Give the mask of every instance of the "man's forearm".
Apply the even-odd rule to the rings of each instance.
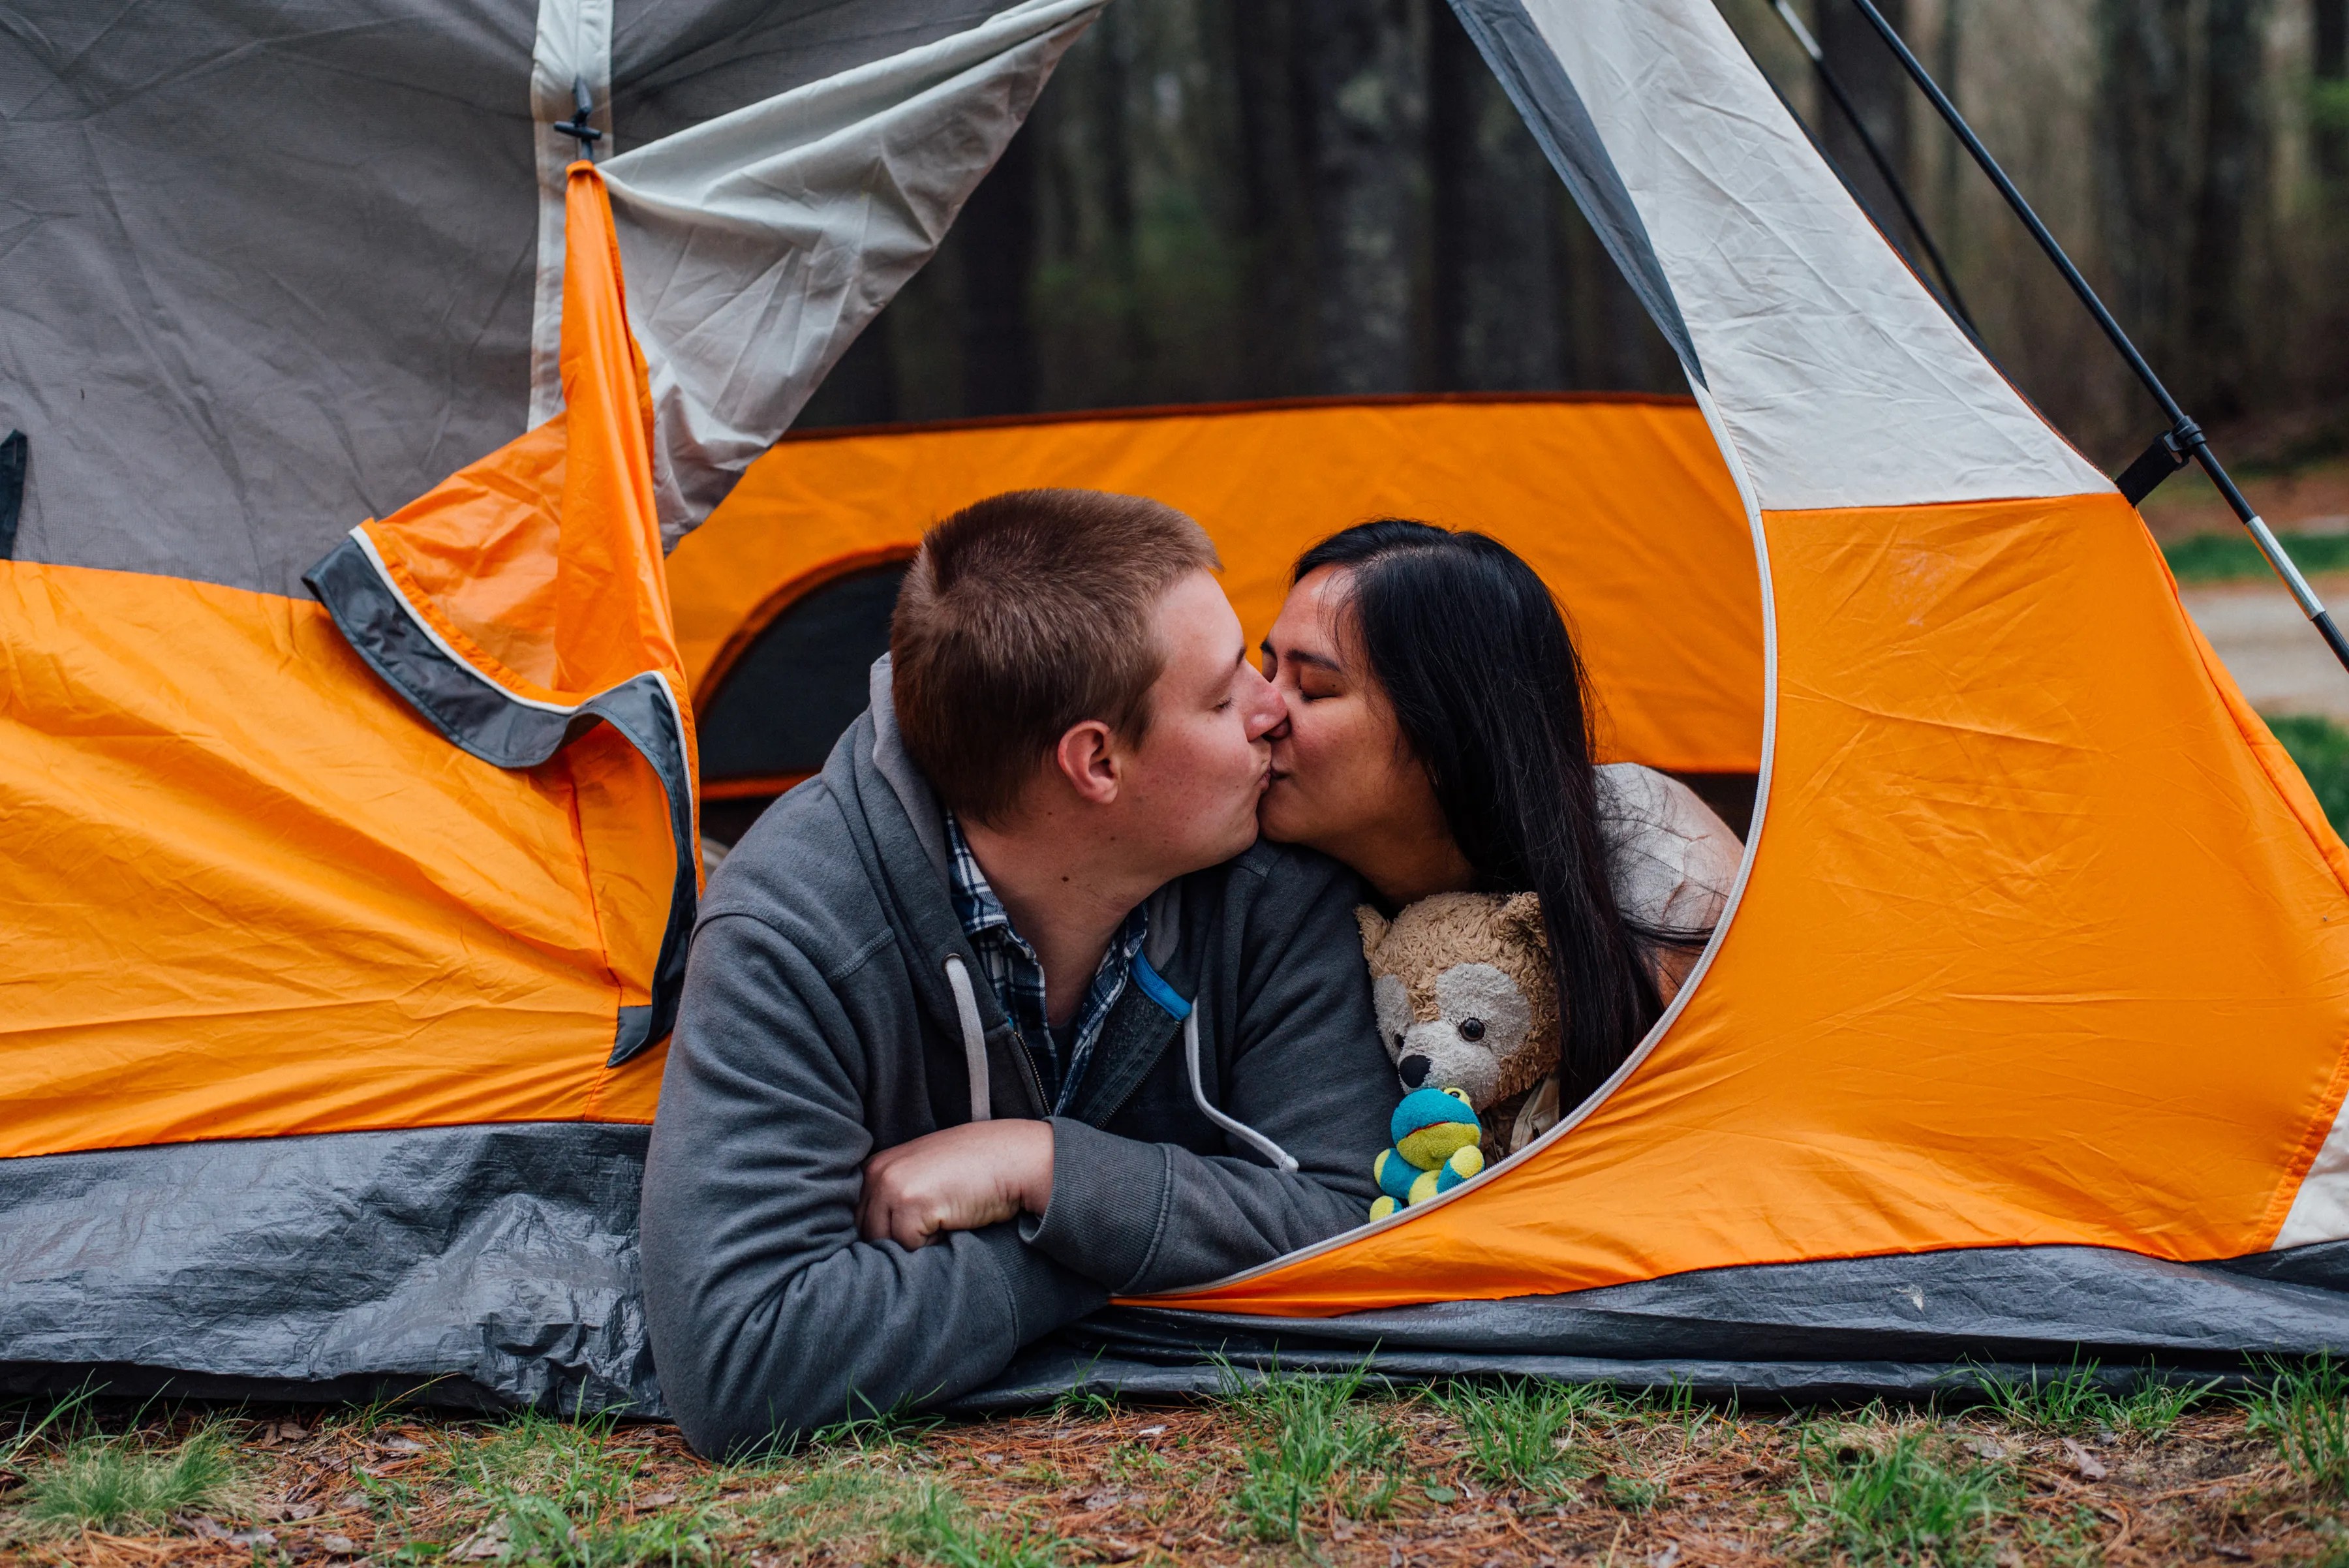
[[[1022,1345],[1099,1306],[1107,1293],[1025,1246],[1009,1225],[952,1234],[910,1255],[891,1244],[850,1243],[782,1278],[771,1264],[753,1277],[704,1278],[692,1289],[675,1278],[658,1248],[647,1259],[647,1307],[669,1331],[659,1336],[662,1382],[675,1415],[698,1450],[714,1457],[829,1424],[959,1394],[998,1374]]]

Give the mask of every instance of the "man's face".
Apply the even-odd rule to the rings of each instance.
[[[1152,691],[1149,729],[1131,757],[1119,805],[1138,848],[1163,867],[1168,878],[1220,863],[1247,849],[1257,837],[1257,809],[1268,779],[1271,748],[1266,737],[1286,716],[1279,695],[1249,661],[1238,618],[1215,578],[1197,570],[1170,587],[1154,608],[1153,631],[1165,661]]]

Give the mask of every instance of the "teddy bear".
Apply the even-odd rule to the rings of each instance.
[[[1468,1113],[1438,1138],[1417,1135],[1421,1143],[1449,1142],[1441,1159],[1453,1174],[1444,1180],[1432,1163],[1405,1159],[1412,1171],[1386,1170],[1381,1190],[1410,1203],[1475,1173],[1452,1152],[1473,1141],[1481,1156],[1475,1168],[1517,1152],[1557,1121],[1556,1069],[1563,1040],[1560,1014],[1538,898],[1535,894],[1437,894],[1408,905],[1390,921],[1367,905],[1357,909],[1381,1035],[1407,1093],[1405,1106],[1418,1104],[1429,1127],[1444,1123],[1444,1106],[1414,1091],[1452,1090]],[[1418,1117],[1380,1161],[1410,1154],[1403,1135],[1418,1132]]]

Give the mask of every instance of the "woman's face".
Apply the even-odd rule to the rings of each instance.
[[[1287,707],[1288,723],[1272,733],[1271,778],[1258,812],[1265,836],[1320,849],[1382,884],[1381,869],[1401,860],[1416,861],[1439,849],[1448,860],[1458,857],[1428,777],[1410,751],[1383,691],[1366,666],[1349,605],[1350,572],[1329,566],[1309,574],[1292,588],[1263,647],[1265,670]]]

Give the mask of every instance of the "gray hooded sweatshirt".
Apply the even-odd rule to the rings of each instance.
[[[1363,1222],[1400,1086],[1378,1038],[1353,909],[1363,892],[1350,872],[1320,856],[1261,843],[1228,863],[1174,881],[1151,899],[1145,958],[1106,1022],[1069,1116],[1051,1117],[1055,1181],[1045,1214],[947,1238],[913,1252],[856,1236],[861,1164],[874,1151],[971,1118],[977,1085],[996,1118],[1046,1116],[1033,1065],[951,907],[943,814],[896,737],[885,658],[874,670],[871,707],[836,744],[823,772],[770,808],[726,859],[703,904],[651,1141],[642,1198],[642,1253],[648,1327],[667,1403],[696,1449],[716,1456],[837,1420],[959,1395],[999,1373],[1020,1346],[1123,1294],[1206,1282]]]

